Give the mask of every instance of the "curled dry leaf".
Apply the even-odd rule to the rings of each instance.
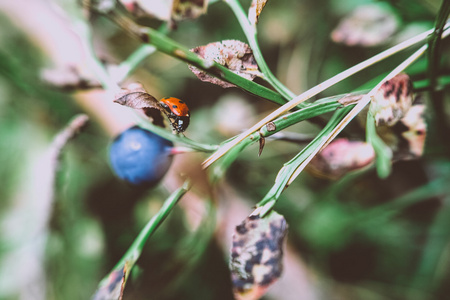
[[[425,105],[421,104],[417,104],[412,106],[401,120],[393,127],[383,126],[377,128],[377,133],[393,151],[394,160],[402,160],[415,159],[421,157],[424,151],[424,149],[426,138],[427,127],[424,114],[425,114]]]
[[[359,141],[350,141],[344,137],[333,141],[311,160],[308,166],[307,170],[314,175],[318,177],[330,179],[338,179],[340,178],[349,172],[363,168],[371,164],[375,158],[375,152],[371,145],[365,142]]]
[[[256,77],[262,75],[259,71],[251,49],[248,45],[240,41],[234,40],[223,40],[225,41],[211,43],[204,46],[200,46],[190,50],[204,59],[215,62],[226,67],[230,70],[238,75],[252,81]],[[212,76],[205,72],[195,67],[190,65],[189,68],[200,80],[218,85],[224,88],[235,87],[235,85],[224,81]]]
[[[273,211],[263,218],[258,215],[253,215],[246,218],[235,230],[231,254],[231,264],[230,262],[233,289],[236,299],[241,300],[252,300],[261,298],[266,292],[269,286],[273,283],[281,276],[283,252],[282,246],[287,230],[287,226],[285,218]]]
[[[257,24],[259,17],[262,11],[268,0],[253,0],[249,9],[248,16],[249,22],[254,25]]]
[[[161,108],[157,99],[148,93],[146,91],[141,84],[137,83],[133,83],[126,88],[121,90],[115,97],[114,102],[135,109],[140,110],[147,116],[153,118],[153,124],[163,127],[165,126],[161,112]]]
[[[401,73],[384,83],[373,97],[369,109],[374,117],[377,126],[384,125],[392,126],[405,116],[405,115],[410,108],[413,101],[412,84],[408,74]]]
[[[397,30],[399,23],[394,13],[385,5],[373,3],[359,6],[339,23],[337,27],[331,32],[331,37],[334,42],[344,44],[348,46],[362,46],[366,47],[382,45],[386,43],[389,39]]]
[[[165,21],[169,21],[173,20],[178,21],[197,18],[207,12],[208,0],[120,0],[120,1],[130,13],[137,17],[150,17]]]

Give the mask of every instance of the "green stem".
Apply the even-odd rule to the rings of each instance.
[[[259,44],[257,40],[257,31],[256,26],[252,25],[249,21],[240,3],[236,0],[224,0],[229,6],[232,10],[237,18],[253,52],[256,61],[260,69],[264,76],[264,79],[267,81],[288,101],[294,98],[296,95],[291,91],[276,78],[269,68],[264,58],[260,49]]]
[[[390,174],[391,170],[392,151],[384,142],[378,135],[376,131],[375,120],[373,114],[369,111],[367,115],[366,128],[366,134],[367,142],[371,144],[376,154],[376,167],[379,178],[386,178]]]
[[[156,47],[157,50],[190,64],[216,77],[233,84],[255,95],[266,99],[282,106],[286,101],[280,94],[272,90],[240,76],[234,73],[227,68],[213,61],[209,61],[204,59],[170,38],[154,29],[140,26],[136,24],[126,17],[119,15],[118,12],[111,12],[110,15],[111,19],[125,30],[145,43],[149,43]]]
[[[292,176],[300,165],[310,156],[317,147],[320,147],[321,143],[328,138],[328,136],[333,130],[352,108],[352,106],[348,106],[342,109],[337,110],[324,129],[318,134],[316,138],[303,149],[280,169],[276,178],[275,183],[266,195],[257,205],[257,207],[263,207],[262,215],[271,209],[287,186]]]
[[[292,113],[283,116],[262,127],[258,132],[255,132],[242,141],[222,158],[212,169],[211,176],[212,182],[222,177],[225,173],[227,169],[237,158],[241,151],[242,151],[247,147],[257,142],[262,138],[271,136],[287,128],[300,122],[317,116],[326,113],[335,111],[339,108],[344,108],[344,105],[337,101],[348,94],[344,94],[318,100],[304,108]],[[229,139],[224,143],[231,142],[234,139]],[[354,107],[352,105],[347,107]]]
[[[187,180],[183,186],[178,189],[169,196],[165,201],[163,205],[160,209],[157,214],[153,216],[143,229],[141,231],[127,251],[121,259],[116,265],[113,269],[114,270],[118,269],[123,267],[125,263],[129,262],[134,263],[139,257],[141,253],[144,246],[148,239],[162,223],[180,199],[190,188],[190,184]]]
[[[153,132],[154,133],[170,141],[183,144],[197,151],[206,152],[212,152],[218,149],[220,147],[217,145],[205,144],[199,143],[184,136],[180,134],[176,135],[167,130],[157,126],[141,118],[136,115],[136,121],[138,125]]]
[[[436,128],[437,134],[442,142],[443,148],[447,156],[450,156],[450,142],[448,141],[447,134],[450,128],[445,115],[444,95],[443,95],[442,91],[437,91],[436,88],[438,81],[437,75],[439,70],[439,65],[441,56],[442,40],[441,42],[444,26],[446,25],[446,21],[450,13],[450,0],[443,0],[436,21],[434,32],[429,36],[428,43],[428,73],[429,77],[431,106],[433,108],[434,116],[434,121]]]
[[[137,67],[140,63],[150,55],[154,53],[157,50],[154,46],[146,44],[142,44],[130,56],[117,67],[120,72],[116,78],[115,77],[116,82],[121,82],[127,78]]]
[[[437,82],[437,76],[441,54],[441,49],[443,29],[446,24],[446,21],[450,13],[450,1],[446,0],[443,0],[442,4],[439,11],[436,21],[434,32],[429,36],[428,41],[428,69],[430,81],[430,85],[433,91],[436,86]]]

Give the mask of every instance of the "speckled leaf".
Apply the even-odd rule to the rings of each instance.
[[[233,237],[233,243],[231,253],[231,262],[230,264],[233,288],[236,299],[241,300],[252,300],[261,298],[266,292],[269,286],[277,280],[282,274],[283,243],[287,230],[287,225],[284,217],[273,211],[263,218],[258,215],[253,215],[246,218],[240,225],[236,227]]]
[[[369,109],[375,119],[376,125],[385,125],[392,126],[405,116],[405,115],[412,105],[413,97],[411,80],[407,74],[401,73],[390,80],[386,81],[380,88],[371,100],[371,103]]]
[[[248,18],[251,24],[257,24],[259,17],[262,11],[268,0],[253,0],[249,9],[248,16]]]
[[[337,27],[331,32],[331,37],[334,42],[344,44],[348,46],[362,46],[366,47],[382,45],[386,43],[389,39],[396,31],[399,25],[397,18],[387,5],[376,3],[359,6],[339,23]]]
[[[226,67],[230,70],[238,75],[252,81],[256,77],[261,75],[251,49],[247,44],[236,40],[223,40],[225,41],[211,43],[204,46],[203,45],[190,50],[209,61],[213,61]],[[216,84],[225,88],[235,87],[235,85],[221,80],[208,74],[205,72],[195,67],[190,65],[189,68],[200,80]]]
[[[374,162],[375,156],[374,150],[370,144],[360,141],[350,141],[344,137],[333,141],[311,160],[308,166],[307,170],[318,177],[332,179],[339,179],[350,171],[360,169],[369,165]]]

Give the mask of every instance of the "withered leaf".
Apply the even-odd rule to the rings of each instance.
[[[246,44],[240,41],[234,40],[225,40],[220,42],[215,42],[202,46],[197,47],[190,50],[192,51],[204,59],[215,62],[226,67],[233,72],[242,77],[251,80],[258,76],[262,76],[258,69],[258,67],[253,55],[250,47]],[[190,69],[200,80],[218,85],[224,88],[235,87],[235,85],[224,81],[212,76],[201,70],[193,66],[189,65]]]
[[[409,152],[413,158],[417,158],[422,156],[425,144],[427,129],[427,127],[424,114],[425,114],[425,105],[419,104],[411,107],[405,116],[401,121],[409,130],[403,132],[402,135],[408,142],[409,148]]]
[[[250,6],[248,14],[248,18],[251,24],[255,25],[256,24],[257,24],[259,17],[262,11],[268,0],[252,0],[251,6]]]
[[[392,126],[405,116],[405,115],[412,105],[413,99],[412,84],[408,74],[401,73],[384,83],[373,97],[369,109],[374,117],[377,126],[384,125]]]
[[[159,109],[158,100],[154,97],[149,94],[142,86],[143,85],[136,83],[132,83],[127,88],[123,89],[117,94],[115,96],[114,102],[126,106],[136,109],[155,108]]]
[[[126,106],[142,111],[146,116],[152,118],[152,122],[153,124],[161,127],[165,127],[164,120],[163,116],[161,112],[161,108],[157,99],[148,93],[146,91],[141,84],[137,83],[132,83],[127,88],[123,89],[117,94],[115,96],[114,102]]]
[[[370,144],[360,141],[350,141],[346,138],[341,138],[333,141],[311,160],[307,168],[308,171],[317,177],[337,180],[349,172],[363,168],[374,162],[375,156],[374,150]]]
[[[403,118],[395,125],[391,127],[385,126],[377,127],[377,132],[383,140],[393,151],[393,160],[403,160],[416,159],[422,156],[424,150],[427,131],[427,127],[424,114],[425,114],[425,105],[421,104],[416,104],[411,107]]]
[[[241,300],[251,300],[261,298],[266,292],[269,286],[277,280],[282,274],[283,243],[287,230],[287,224],[285,218],[273,211],[263,218],[258,215],[253,215],[246,218],[235,230],[231,252],[231,260],[230,264],[233,289],[236,299]]]
[[[337,27],[331,32],[331,37],[334,42],[344,44],[348,46],[360,46],[367,47],[385,44],[396,31],[399,25],[397,18],[394,13],[390,10],[388,6],[378,3],[359,6],[339,23]]]

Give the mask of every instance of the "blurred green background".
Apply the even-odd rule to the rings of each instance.
[[[231,237],[225,229],[234,227],[270,189],[279,169],[301,149],[302,145],[280,141],[267,143],[262,156],[258,159],[256,146],[244,151],[212,194],[199,165],[206,155],[180,155],[162,184],[151,190],[143,191],[130,187],[114,177],[108,166],[107,151],[112,135],[127,124],[121,119],[122,109],[111,111],[102,106],[105,99],[99,91],[67,92],[48,87],[39,79],[43,69],[57,66],[83,54],[75,49],[70,53],[53,41],[68,45],[77,39],[68,30],[59,32],[46,31],[68,23],[46,0],[28,4],[0,3],[0,299],[89,299],[99,283],[121,257],[144,225],[179,182],[179,174],[185,172],[197,182],[194,192],[201,208],[198,215],[188,212],[196,206],[191,200],[177,207],[150,240],[126,288],[124,299],[233,299],[228,268],[228,248]],[[275,209],[287,219],[289,230],[285,278],[263,299],[447,299],[450,292],[450,209],[449,204],[450,154],[446,151],[449,141],[440,134],[428,92],[423,97],[428,106],[429,130],[424,158],[394,163],[390,177],[380,180],[373,169],[349,175],[337,181],[317,179],[305,172],[285,191]],[[441,2],[430,0],[417,1],[294,0],[288,1],[269,1],[261,16],[258,26],[260,44],[267,63],[280,80],[297,94],[383,50],[405,36],[419,33],[432,27]],[[198,80],[184,64],[163,54],[155,53],[142,63],[128,82],[139,81],[156,97],[173,96],[186,100],[193,116],[186,136],[204,143],[218,143],[250,126],[276,107],[272,104],[235,88],[225,89]],[[346,46],[332,42],[330,35],[341,19],[357,6],[373,2],[381,3],[395,15],[399,23],[393,36],[380,45],[371,47]],[[207,14],[194,21],[182,21],[169,36],[189,48],[225,39],[246,40],[233,14],[225,4],[219,2],[210,6]],[[91,20],[95,46],[100,58],[117,63],[123,61],[139,44],[106,19],[96,16]],[[90,126],[65,148],[57,171],[53,197],[51,162],[46,155],[54,136],[78,113],[87,113],[91,118]],[[352,91],[391,70],[413,50],[407,50],[326,91],[321,97]],[[408,69],[414,81],[426,78],[426,57]],[[448,77],[450,68],[449,41],[442,44],[442,74]],[[438,92],[444,104],[440,115],[449,116],[449,86]],[[288,130],[312,134],[318,133],[318,127],[305,122]],[[361,135],[362,129],[353,124],[346,133],[351,136]],[[156,28],[161,22],[141,20]],[[193,225],[191,216],[197,216],[198,225]],[[241,219],[229,220],[232,215],[242,215]]]

